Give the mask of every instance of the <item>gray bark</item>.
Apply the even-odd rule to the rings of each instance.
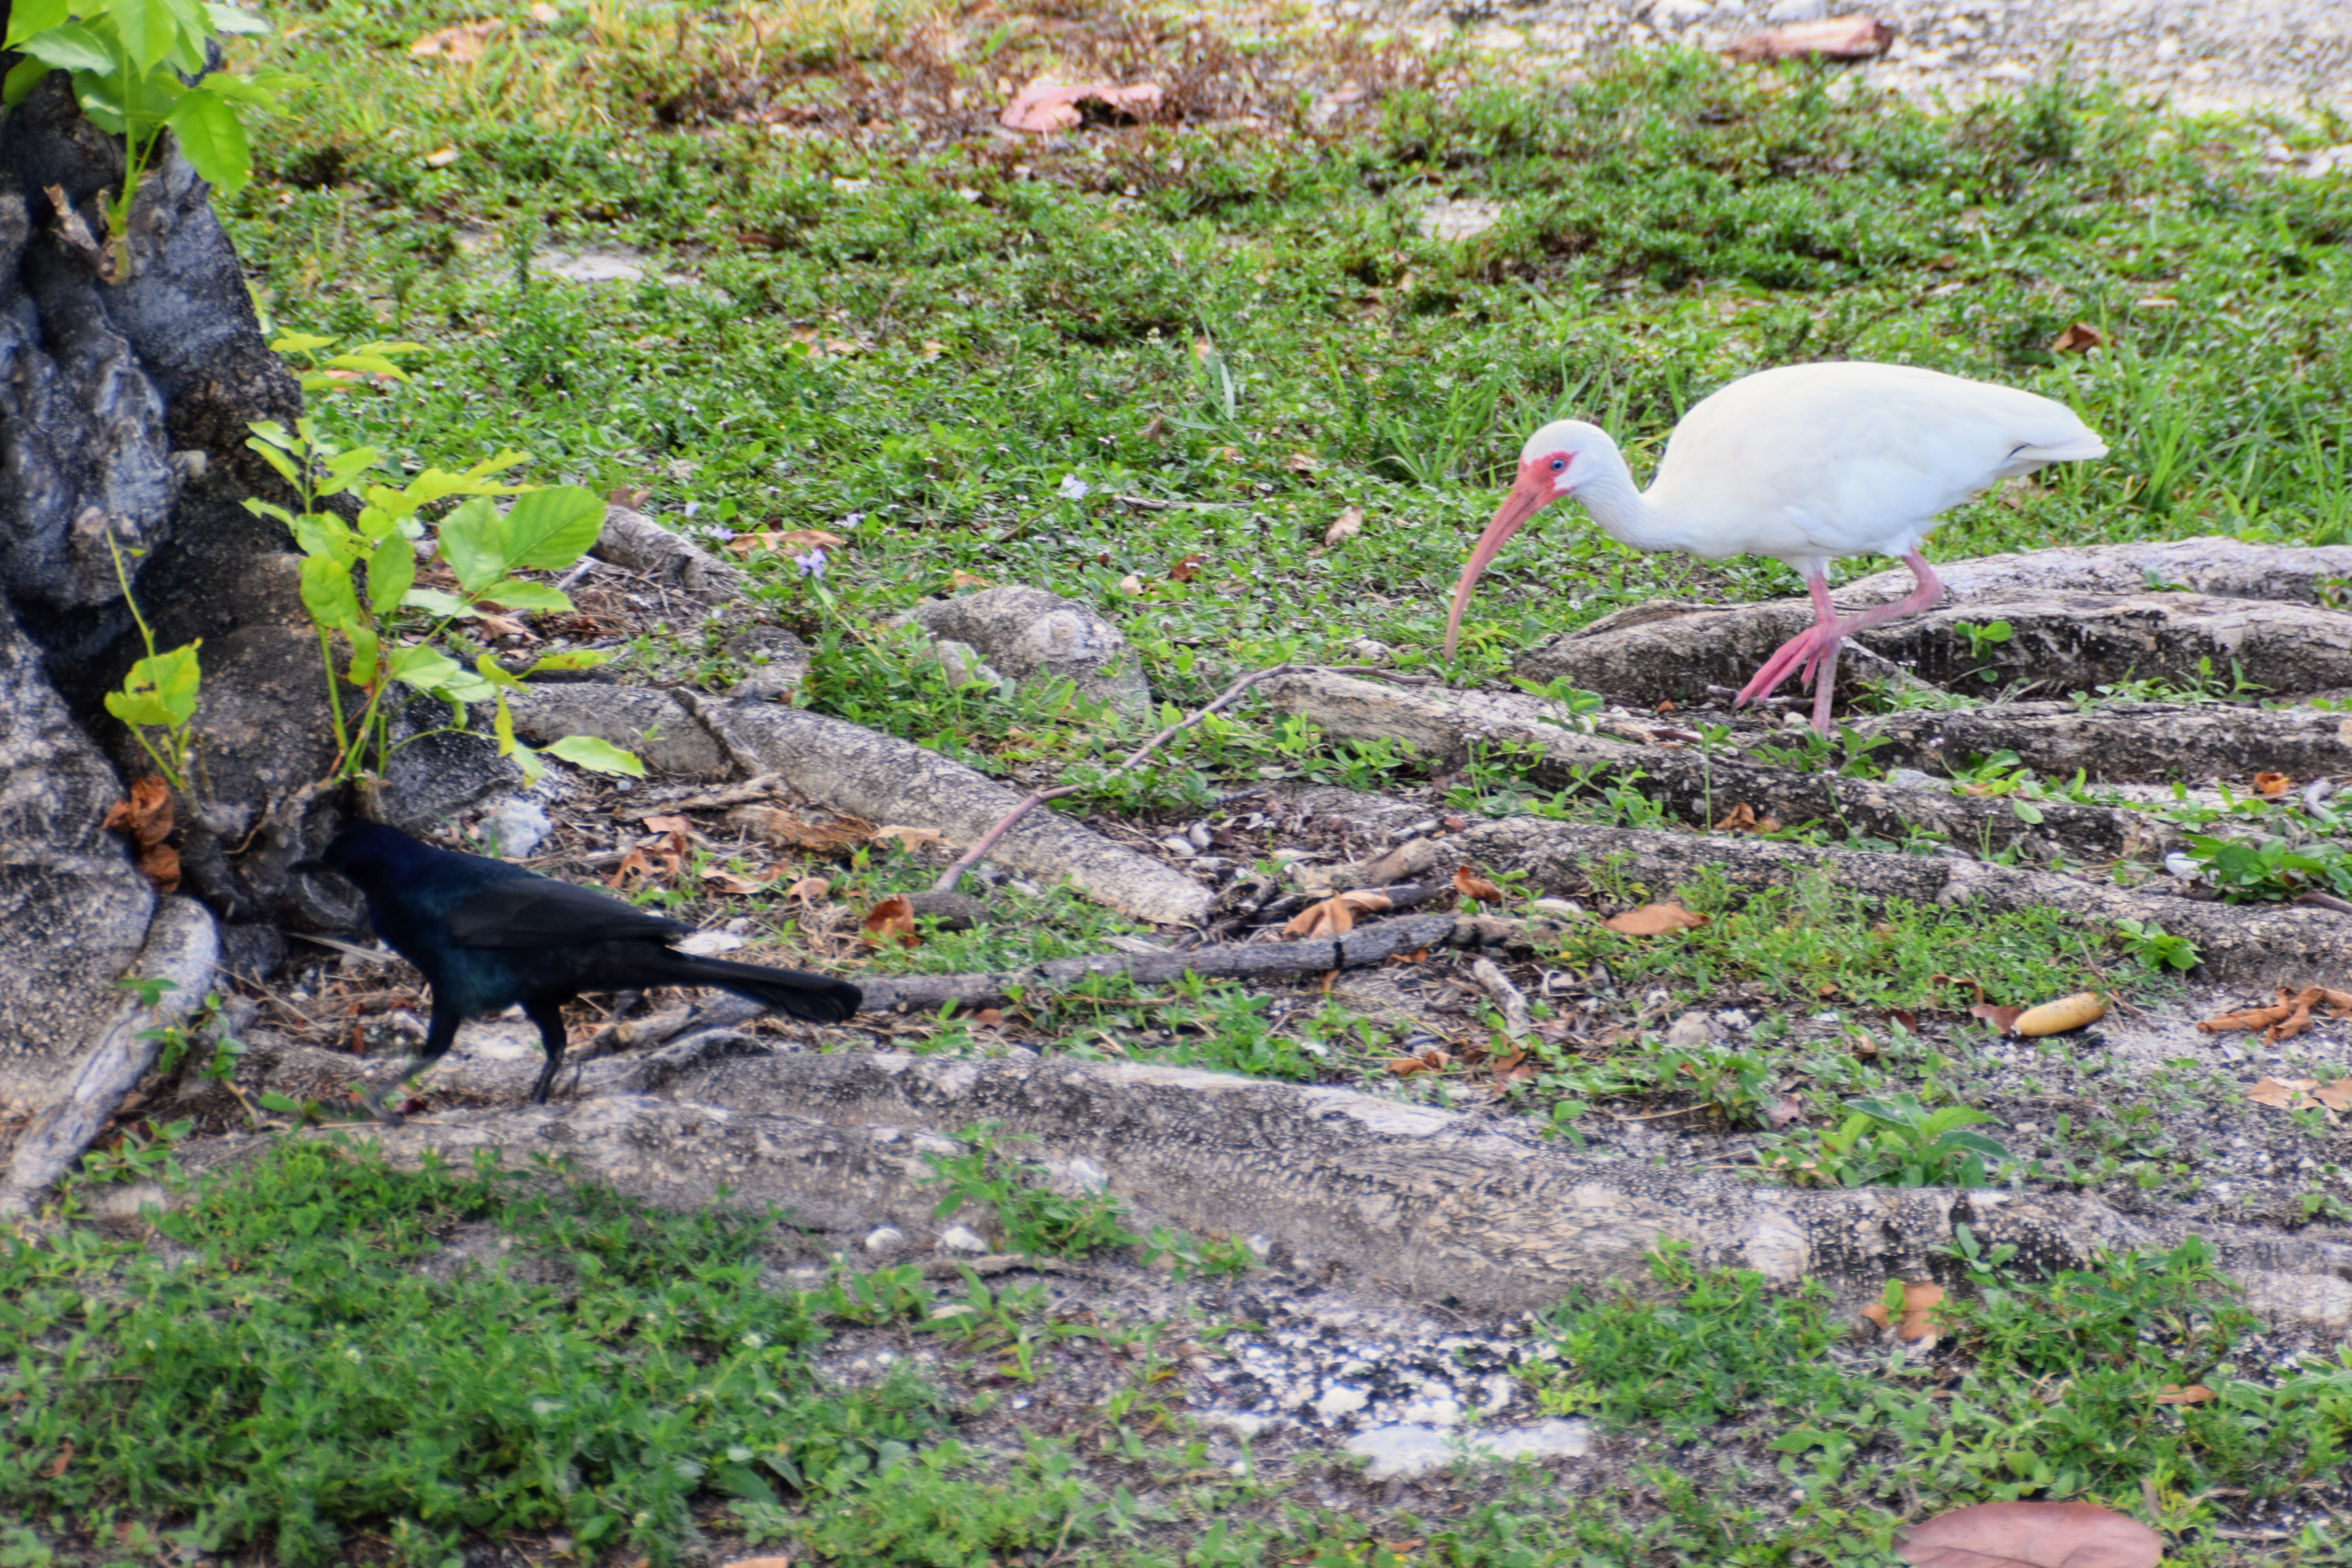
[[[2136,679],[2160,679],[2187,686],[2215,679],[2227,686],[2235,671],[2270,696],[2352,688],[2352,614],[2285,601],[2223,598],[2180,593],[2141,593],[2119,595],[2079,594],[1993,595],[1960,602],[1862,633],[1854,642],[1932,684],[1972,695],[1990,695],[2015,681],[2046,696]],[[1776,648],[1812,623],[1810,606],[1791,601],[1713,610],[1674,605],[1642,605],[1549,640],[1523,656],[1518,672],[1538,681],[1566,678],[1574,685],[1639,703],[1702,701],[1713,688],[1738,688]],[[2010,640],[1975,650],[1958,625],[2011,624]],[[1841,667],[1841,700],[1857,690],[1857,675]]]
[[[2170,896],[2163,881],[2135,890],[2097,884],[2051,872],[2005,868],[1969,859],[1817,848],[1784,843],[1607,827],[1516,816],[1481,825],[1454,838],[1465,858],[1491,871],[1527,870],[1532,887],[1545,892],[1590,897],[1592,871],[1607,864],[1643,883],[1660,899],[1710,868],[1742,887],[1778,886],[1814,874],[1870,898],[1900,898],[1921,903],[1965,904],[2000,912],[2045,907],[2066,911],[2103,935],[2123,918],[2158,921],[2168,933],[2192,939],[2203,958],[2200,973],[2216,981],[2256,986],[2352,984],[2352,917],[2315,909],[2272,904],[2229,905]]]
[[[1651,1289],[1643,1255],[1668,1239],[1688,1243],[1701,1264],[1754,1268],[1777,1283],[1820,1279],[1850,1302],[1874,1297],[1888,1279],[1958,1280],[1948,1249],[1960,1223],[1983,1245],[2014,1244],[2021,1268],[2089,1268],[2099,1250],[2173,1246],[2192,1227],[2121,1215],[2096,1199],[2077,1194],[1944,1189],[1793,1190],[1568,1152],[1513,1121],[1476,1118],[1375,1096],[1174,1068],[1022,1058],[987,1063],[881,1054],[753,1056],[709,1054],[667,1079],[656,1096],[610,1096],[530,1110],[461,1111],[397,1129],[323,1130],[305,1136],[359,1136],[409,1165],[432,1151],[462,1165],[477,1149],[563,1152],[579,1175],[668,1207],[726,1201],[788,1207],[796,1222],[840,1234],[887,1222],[922,1241],[938,1237],[927,1154],[953,1150],[938,1131],[996,1121],[1005,1134],[1034,1134],[1049,1168],[1086,1158],[1143,1220],[1264,1239],[1276,1265],[1314,1279],[1372,1283],[1403,1294],[1482,1310],[1536,1310],[1571,1287],[1617,1280]],[[2352,1247],[2335,1227],[2295,1234],[2199,1226],[2266,1315],[2335,1331],[2352,1327]],[[251,1156],[263,1141],[239,1137],[182,1148],[182,1162],[200,1169]]]
[[[1937,571],[1955,601],[2051,594],[2137,595],[2163,585],[2222,597],[2319,603],[2322,584],[2352,578],[2352,546],[2298,547],[2251,543],[2226,536],[2202,536],[2182,541],[2127,542],[2006,553],[1937,564]],[[1832,593],[1834,603],[1850,609],[1893,602],[1912,591],[1916,581],[1907,567],[1900,566],[1851,581]]]
[[[708,605],[719,605],[748,599],[753,580],[748,573],[709,553],[629,507],[610,504],[593,554],[675,588]]]
[[[771,703],[740,701],[705,706],[706,719],[724,730],[721,739],[823,805],[879,824],[903,824],[936,829],[956,848],[971,845],[1024,798],[977,772],[923,748],[830,718]],[[1118,845],[1042,806],[1032,811],[998,842],[992,858],[999,864],[1026,875],[1072,882],[1092,898],[1133,917],[1163,924],[1198,924],[1214,902],[1211,891],[1181,872]]]
[[[72,1154],[142,1065],[118,979],[152,968],[177,975],[200,996],[204,981],[177,899],[162,904],[99,823],[126,777],[151,771],[131,736],[103,711],[102,698],[141,655],[108,544],[121,545],[162,647],[204,639],[195,777],[175,809],[186,884],[232,921],[219,940],[239,954],[267,954],[278,920],[305,916],[288,898],[282,869],[311,830],[302,789],[322,771],[323,674],[306,628],[282,528],[245,510],[246,497],[289,498],[246,443],[252,419],[294,420],[302,407],[296,382],[262,341],[237,260],[210,210],[208,188],[173,151],[142,184],[129,220],[130,272],[109,282],[80,230],[105,240],[99,203],[122,178],[121,145],[81,119],[63,75],[53,73],[0,122],[0,162],[10,173],[0,212],[0,803],[8,842],[0,889],[0,1147],[13,1194]],[[283,808],[277,828],[254,832],[269,807]],[[61,191],[69,217],[45,192]]]
[[[912,618],[933,638],[968,645],[998,671],[1018,679],[1069,680],[1081,696],[1136,718],[1150,712],[1150,695],[1137,661],[1121,632],[1087,605],[1031,586],[1010,585],[949,599],[928,602],[917,608]]]
[[[2113,703],[2079,710],[2072,702],[2025,702],[1858,717],[1849,723],[1857,733],[1894,742],[1870,753],[1883,766],[1909,766],[1938,773],[2002,750],[2013,751],[2022,764],[2050,777],[2066,778],[2079,771],[2095,782],[2197,783],[2221,776],[2242,790],[2256,772],[2285,773],[2299,783],[2316,776],[2352,773],[2352,712],[2302,708],[2254,709],[2215,703]]]
[[[1455,757],[1475,741],[1518,741],[1541,746],[1545,757],[1533,774],[1542,787],[1591,794],[1643,773],[1642,793],[1685,820],[1710,826],[1740,803],[1789,824],[1811,821],[1841,825],[1848,837],[1864,836],[1900,845],[1916,834],[1935,835],[1966,850],[1986,852],[2015,847],[2045,862],[2060,852],[2074,858],[2108,858],[2165,847],[2178,836],[2165,824],[2126,809],[2043,802],[2039,825],[2023,822],[2008,800],[1956,796],[1939,791],[1769,766],[1727,752],[1711,757],[1697,750],[1637,745],[1569,727],[1557,706],[1528,696],[1398,687],[1319,673],[1281,677],[1265,684],[1266,699],[1282,711],[1309,717],[1337,737],[1369,739],[1385,736],[1411,741],[1425,756]]]

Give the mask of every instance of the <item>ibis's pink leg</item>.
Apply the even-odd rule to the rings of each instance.
[[[1944,596],[1944,587],[1923,555],[1916,549],[1903,557],[1918,582],[1914,591],[1902,599],[1840,621],[1830,600],[1824,574],[1808,577],[1808,589],[1816,611],[1817,624],[1779,648],[1734,700],[1734,708],[1768,696],[1792,673],[1801,673],[1815,689],[1813,727],[1825,737],[1831,733],[1829,709],[1839,646],[1846,637],[1931,607]]]
[[[1734,709],[1767,697],[1795,671],[1799,664],[1817,657],[1821,639],[1826,634],[1834,641],[1837,624],[1836,611],[1830,602],[1825,575],[1817,574],[1806,579],[1817,616],[1816,625],[1790,639],[1772,655],[1735,698]]]

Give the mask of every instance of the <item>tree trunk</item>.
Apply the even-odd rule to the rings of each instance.
[[[299,599],[296,560],[283,527],[246,510],[247,497],[292,498],[245,443],[254,420],[293,422],[303,409],[298,383],[263,340],[238,261],[210,206],[210,189],[173,148],[144,180],[129,218],[129,274],[108,282],[94,265],[107,240],[100,205],[123,176],[122,144],[82,119],[63,73],[51,73],[0,125],[0,1205],[21,1202],[57,1174],[153,1056],[139,1034],[201,1000],[219,962],[249,973],[275,963],[278,924],[334,925],[341,915],[289,888],[287,866],[319,846],[336,804],[313,791],[333,758],[321,660]],[[191,778],[173,804],[188,899],[162,900],[101,821],[130,779],[152,771],[132,736],[102,703],[144,651],[117,575],[117,550],[163,650],[202,638],[203,693]],[[146,976],[175,982],[152,1008],[117,984]]]

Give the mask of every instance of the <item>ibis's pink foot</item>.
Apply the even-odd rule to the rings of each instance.
[[[1735,708],[1769,697],[1793,674],[1808,671],[1818,665],[1824,653],[1822,637],[1825,631],[1832,634],[1829,647],[1834,647],[1834,625],[1810,627],[1780,647],[1754,675],[1734,700]]]

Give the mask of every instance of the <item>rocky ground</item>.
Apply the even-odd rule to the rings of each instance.
[[[1858,68],[1864,80],[1907,93],[1962,100],[2047,79],[2058,72],[2108,76],[2191,112],[2232,108],[2285,110],[2341,133],[2352,101],[2352,9],[2328,0],[1903,0],[1857,5],[1846,0],[1335,0],[1330,8],[1343,17],[1470,26],[1480,44],[1572,61],[1590,51],[1674,42],[1718,50],[1767,27],[1848,15],[1874,16],[1895,27],[1895,43],[1884,58]],[[2303,163],[2311,174],[2334,166],[2333,157]]]

